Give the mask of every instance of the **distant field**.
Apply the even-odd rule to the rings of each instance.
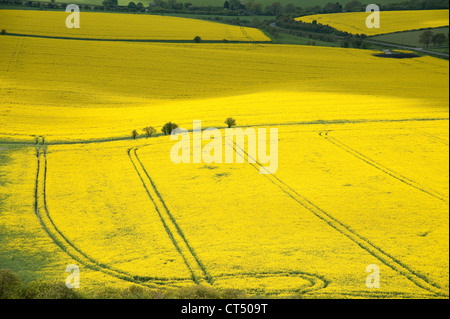
[[[1,69],[6,71],[2,90],[4,104],[12,106],[0,119],[4,131],[29,134],[46,134],[49,139],[85,139],[129,135],[130,126],[157,125],[168,119],[189,119],[190,115],[181,116],[190,107],[190,100],[195,98],[206,114],[200,117],[209,119],[215,125],[222,125],[222,117],[236,113],[237,109],[228,109],[239,101],[234,99],[228,108],[226,99],[207,100],[213,98],[236,96],[268,91],[291,90],[295,92],[314,91],[326,91],[353,94],[357,88],[358,94],[380,95],[415,99],[415,103],[444,107],[447,102],[442,97],[448,95],[448,91],[440,88],[440,84],[449,81],[442,75],[448,62],[427,58],[403,60],[401,64],[395,61],[373,57],[370,51],[323,47],[270,45],[257,46],[249,45],[218,44],[205,46],[181,44],[152,45],[141,43],[96,42],[25,38],[8,36],[0,36]],[[264,98],[258,103],[245,104],[253,110],[240,120],[246,123],[261,123],[259,103],[263,103]],[[293,98],[282,104],[295,110],[298,104]],[[273,117],[286,117],[286,112],[269,111]],[[398,71],[387,82],[385,75],[394,68]],[[303,115],[301,120],[315,120],[321,117]],[[370,80],[361,81],[361,74],[371,73]],[[428,72],[422,72],[420,67],[424,62],[428,67]],[[402,82],[402,86],[392,87],[391,81]],[[216,105],[216,111],[208,110],[212,105]],[[39,123],[34,120],[34,116],[39,116]],[[423,89],[410,90],[411,86]],[[109,116],[103,119],[106,109]],[[410,76],[404,77],[405,72],[410,72]],[[83,113],[78,113],[81,106]]]
[[[373,35],[426,28],[433,28],[447,26],[449,25],[449,10],[426,10],[422,11],[394,11],[380,12],[380,28],[367,28],[365,23],[368,13],[363,12],[314,15],[297,18],[299,20],[306,22],[311,22],[315,19],[318,23],[327,24],[339,30],[348,32],[354,34],[360,34]]]
[[[221,40],[226,39],[230,41],[271,41],[259,29],[247,28],[192,19],[151,15],[120,14],[87,12],[83,13],[79,28],[68,29],[65,23],[67,16],[66,12],[19,10],[1,10],[0,28],[10,33],[26,34],[48,36],[87,38],[110,39],[134,39],[177,40],[192,40],[198,35],[204,40]]]
[[[301,7],[313,7],[318,5],[323,6],[329,2],[329,0],[278,0],[283,5],[291,3]],[[210,6],[223,6],[225,0],[181,0],[180,2],[189,2],[195,5]],[[80,4],[95,4],[100,5],[103,0],[58,0],[57,2],[69,3]],[[264,7],[278,1],[274,0],[257,0],[254,2],[260,2]],[[375,3],[380,4],[395,3],[395,0],[379,0]],[[141,2],[146,6],[150,3],[155,2],[152,0],[136,0],[135,3]],[[119,5],[126,5],[132,1],[128,0],[118,0]],[[344,0],[339,2],[344,5],[352,0]],[[45,0],[42,2],[50,2],[49,0]],[[242,0],[243,3],[247,2],[246,0]],[[368,5],[371,1],[366,1]]]
[[[411,31],[395,33],[376,36],[372,37],[371,39],[390,43],[416,47],[422,47],[425,45],[419,41],[421,34],[425,31],[421,30],[422,31]],[[443,28],[438,28],[431,30],[434,34],[443,33],[447,36],[449,34],[449,30],[448,26]]]

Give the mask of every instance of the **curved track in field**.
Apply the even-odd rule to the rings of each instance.
[[[327,287],[329,282],[321,276],[298,271],[286,272],[268,272],[238,273],[224,274],[212,276],[201,261],[188,241],[184,233],[165,203],[154,182],[136,152],[141,148],[150,145],[143,145],[145,146],[135,147],[128,150],[128,155],[145,189],[148,196],[153,203],[157,211],[163,225],[168,235],[172,241],[175,247],[182,257],[192,275],[193,279],[196,283],[207,283],[213,285],[215,281],[221,281],[230,278],[242,278],[249,277],[256,278],[277,277],[300,277],[308,282],[307,286],[298,287],[294,292],[301,294],[319,290]],[[289,292],[280,290],[278,293]]]
[[[318,134],[326,139],[329,142],[364,162],[372,166],[378,170],[399,181],[409,186],[418,190],[435,198],[448,204],[448,199],[442,194],[428,187],[422,185],[390,169],[374,160],[370,158],[341,142],[335,138],[329,135],[329,131],[322,131]]]
[[[443,144],[447,146],[449,146],[449,141],[443,138],[432,134],[424,131],[422,131],[418,129],[413,129],[413,131],[421,135],[431,139],[435,141]]]
[[[136,153],[138,148],[128,149],[128,155],[139,176],[148,195],[154,204],[164,226],[175,247],[181,255],[192,275],[192,278],[176,278],[144,277],[130,274],[102,263],[89,256],[73,243],[56,225],[52,218],[47,205],[46,179],[48,166],[47,159],[47,148],[44,137],[40,136],[35,138],[36,148],[37,166],[35,190],[35,214],[44,231],[59,248],[74,260],[89,269],[100,272],[121,280],[151,288],[172,287],[179,287],[178,283],[192,280],[198,284],[214,284],[214,279],[207,271],[186,239],[184,234],[171,214],[144,166]],[[242,278],[249,277],[262,279],[270,277],[298,277],[303,279],[308,283],[291,292],[302,294],[326,288],[329,282],[321,276],[295,271],[292,272],[267,272],[223,274],[215,276],[217,281],[222,281],[228,278]],[[278,290],[270,294],[285,293],[290,291]]]
[[[190,272],[195,283],[200,284],[203,280],[211,284],[212,283],[212,279],[210,275],[187,240],[183,232],[168,208],[144,166],[137,155],[138,146],[128,150],[128,155],[145,189],[148,196],[153,203],[162,223],[164,228],[176,249],[182,258]]]
[[[417,273],[399,260],[381,249],[340,221],[297,192],[291,187],[279,178],[269,172],[263,176],[278,187],[285,193],[294,200],[317,217],[326,223],[331,227],[352,241],[371,255],[378,259],[379,261],[393,270],[404,276],[417,286],[425,290],[438,296],[443,296],[448,297],[448,292],[438,285],[432,282],[424,276]],[[266,171],[264,166],[255,159],[250,156],[245,150],[241,148],[232,140],[225,142],[234,149],[236,154],[242,157],[246,156],[254,161],[254,163],[248,163],[259,172],[261,168]]]
[[[138,284],[152,288],[157,288],[163,286],[170,286],[177,287],[176,283],[188,280],[183,278],[169,278],[145,277],[133,275],[104,264],[92,258],[71,242],[63,232],[61,232],[55,224],[50,214],[47,204],[46,184],[48,164],[47,163],[47,148],[43,137],[38,137],[36,140],[37,171],[36,175],[35,198],[35,213],[41,225],[48,236],[52,239],[55,244],[59,247],[73,259],[86,267],[103,273],[119,279]]]
[[[302,294],[317,291],[326,287],[329,282],[321,276],[299,272],[274,272],[223,274],[212,277],[195,253],[178,224],[172,215],[143,164],[137,154],[138,147],[128,149],[128,155],[148,195],[154,204],[164,226],[175,247],[182,256],[188,268],[191,272],[193,281],[197,283],[204,283],[213,285],[215,280],[219,281],[232,277],[250,277],[254,278],[275,277],[300,277],[306,280],[309,284],[298,288],[296,292]],[[47,234],[54,242],[59,247],[72,258],[88,268],[98,271],[116,278],[152,288],[166,287],[178,287],[177,283],[192,280],[188,278],[173,278],[141,277],[132,275],[104,264],[90,257],[72,243],[57,227],[52,219],[47,206],[46,184],[47,172],[47,147],[44,138],[40,136],[36,140],[37,171],[36,176],[35,199],[35,213],[41,225]],[[270,174],[263,175],[281,189],[286,194],[337,231],[354,242],[363,249],[389,267],[404,276],[420,288],[438,296],[449,296],[443,288],[429,280],[424,276],[415,272],[396,258],[388,254],[335,218],[298,193],[280,179]],[[236,146],[233,141],[232,146],[236,154],[250,156],[243,150],[236,152]],[[250,164],[258,171],[263,166],[257,161]],[[279,293],[284,293],[280,289]]]

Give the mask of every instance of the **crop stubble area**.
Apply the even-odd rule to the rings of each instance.
[[[169,44],[88,41],[1,36],[0,57],[0,160],[0,268],[12,268],[25,279],[65,280],[67,264],[81,265],[81,289],[92,291],[104,285],[122,287],[133,283],[150,287],[182,287],[196,283],[221,288],[237,288],[249,293],[282,297],[297,294],[307,297],[448,297],[448,191],[448,61],[427,57],[401,60],[376,58],[367,50],[262,44]],[[278,127],[279,167],[275,175],[259,175],[259,164],[172,164],[169,154],[174,143],[167,135],[129,140],[130,131],[150,125],[157,127],[170,120],[190,130],[193,120],[202,120],[202,127],[223,127],[224,118],[234,116],[240,126]],[[380,266],[381,288],[369,290],[365,284],[368,264]]]

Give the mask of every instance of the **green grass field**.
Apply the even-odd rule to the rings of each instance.
[[[423,47],[423,44],[419,40],[421,34],[425,31],[421,30],[411,31],[394,33],[376,36],[372,37],[371,39],[384,42],[402,45],[408,46],[419,47]],[[432,29],[433,34],[443,33],[447,36],[449,33],[449,27],[438,28]],[[448,42],[446,45],[448,46]],[[442,50],[438,51],[441,52]],[[448,48],[447,51],[448,53]]]

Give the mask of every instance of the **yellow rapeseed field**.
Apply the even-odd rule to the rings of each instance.
[[[81,267],[81,291],[94,294],[106,287],[178,288],[196,284],[222,289],[239,289],[250,295],[285,297],[294,295],[309,298],[426,298],[449,297],[448,145],[449,141],[448,61],[427,57],[400,60],[375,57],[370,50],[263,44],[226,44],[138,43],[52,39],[0,36],[0,267],[13,269],[25,279],[66,280],[65,266],[75,263]],[[175,142],[160,133],[161,126],[169,121],[191,130],[194,120],[201,120],[202,126],[224,129],[226,117],[236,118],[238,127],[278,128],[278,171],[273,175],[259,175],[260,163],[173,164],[169,154]],[[366,288],[367,265],[378,265],[382,282],[379,289]],[[142,128],[153,125],[159,133],[145,138]],[[138,130],[138,139],[131,139],[131,130]]]
[[[333,27],[341,31],[357,34],[375,35],[402,31],[449,26],[449,10],[415,10],[413,11],[380,11],[380,28],[366,28],[366,19],[370,13],[360,12],[338,13],[313,15],[296,18],[296,20],[310,23],[315,20],[319,23]]]
[[[444,88],[448,83],[448,61],[426,57],[399,61],[374,57],[370,51],[350,49],[305,47],[276,45],[211,44],[200,48],[194,44],[157,44],[92,42],[12,37],[2,37],[0,66],[4,72],[1,95],[2,106],[6,111],[0,114],[1,133],[13,133],[17,136],[46,135],[48,140],[79,140],[129,136],[131,130],[149,125],[157,126],[171,120],[188,127],[194,118],[201,119],[209,126],[223,126],[223,117],[238,116],[241,125],[323,120],[362,119],[369,117],[384,118],[388,112],[398,118],[423,116],[423,108],[432,113],[437,111],[448,112],[448,91]],[[135,62],[146,59],[146,63]]]
[[[80,28],[66,28],[66,19],[70,13],[55,11],[2,10],[1,10],[0,28],[10,33],[56,37],[103,39],[125,39],[148,40],[192,40],[198,35],[204,40],[255,41],[271,41],[259,29],[235,26],[192,19],[174,17],[151,15],[121,14],[86,12],[80,12]],[[145,59],[139,63],[146,63],[149,59]]]

